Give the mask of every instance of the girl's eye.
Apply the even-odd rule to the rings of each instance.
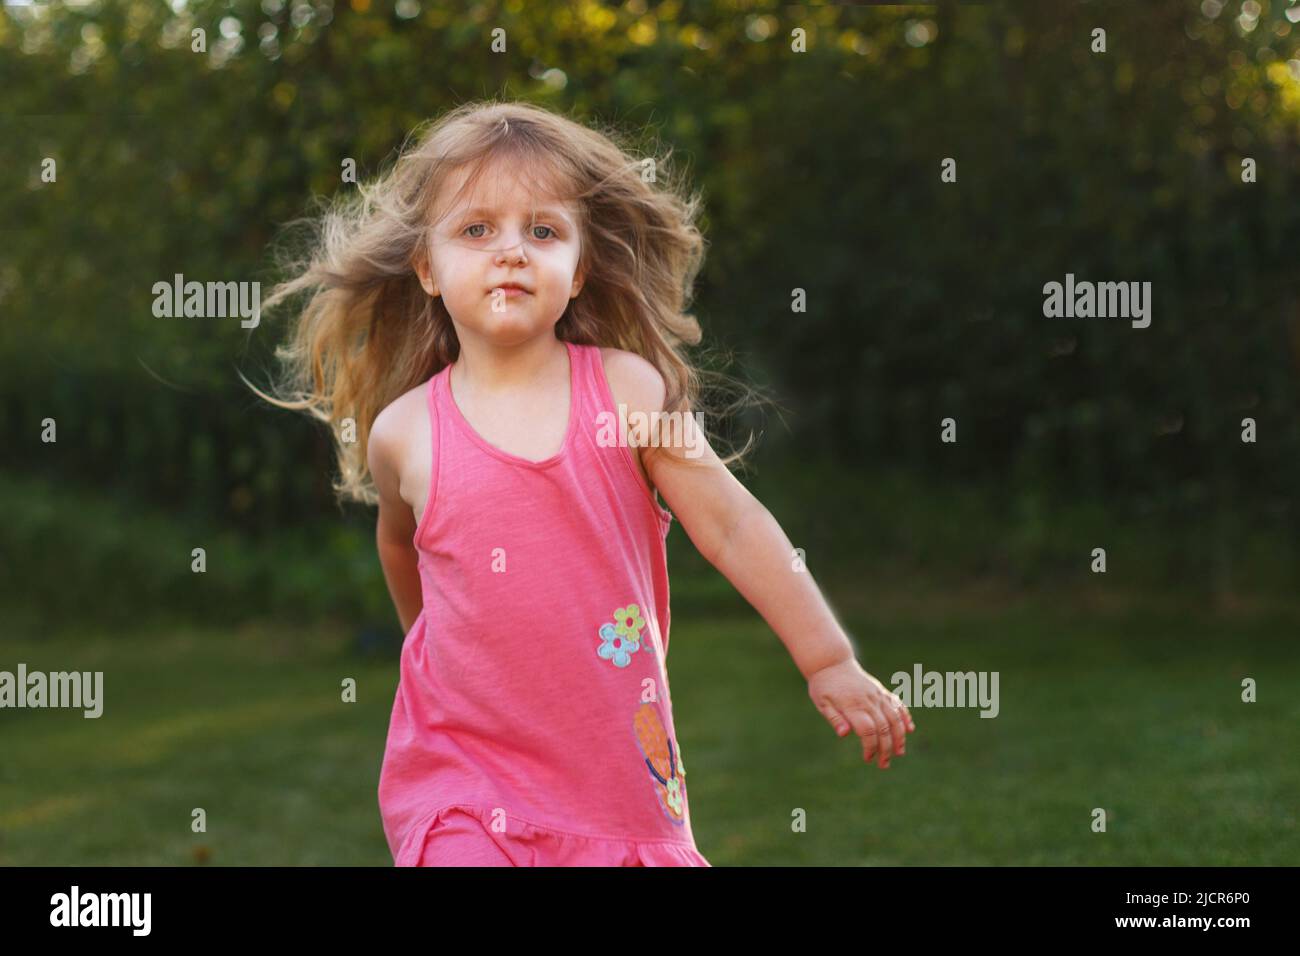
[[[540,225],[532,227],[535,232],[537,229],[546,230],[550,233],[559,235],[551,226]],[[472,229],[479,228],[484,228],[484,224],[472,224],[461,231],[463,235],[468,234]],[[470,235],[470,238],[481,238],[483,235]],[[541,237],[535,237],[541,239],[550,238],[550,235]]]

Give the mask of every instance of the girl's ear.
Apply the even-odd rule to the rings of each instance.
[[[439,293],[436,282],[432,278],[427,257],[424,250],[419,250],[415,255],[413,266],[421,285],[430,296],[437,297]]]

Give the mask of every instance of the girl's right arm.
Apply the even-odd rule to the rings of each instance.
[[[413,543],[416,525],[413,509],[400,497],[400,470],[397,465],[400,437],[397,419],[380,413],[372,427],[367,446],[367,462],[379,496],[376,544],[383,572],[404,633],[408,632],[422,609],[422,591],[418,568],[418,558]]]

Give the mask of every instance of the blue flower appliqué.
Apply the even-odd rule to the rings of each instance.
[[[630,662],[632,653],[636,652],[640,646],[639,641],[619,634],[613,624],[605,623],[600,628],[598,633],[602,641],[596,652],[602,659],[611,660],[618,668],[626,667]]]

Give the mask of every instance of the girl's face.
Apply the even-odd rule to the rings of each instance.
[[[498,164],[484,171],[472,189],[457,197],[467,171],[459,169],[444,186],[441,196],[452,197],[449,209],[441,198],[429,236],[429,262],[417,262],[416,270],[427,293],[441,296],[463,344],[467,335],[497,346],[514,346],[550,332],[582,285],[582,277],[576,274],[581,248],[576,207],[533,194],[517,170]]]

